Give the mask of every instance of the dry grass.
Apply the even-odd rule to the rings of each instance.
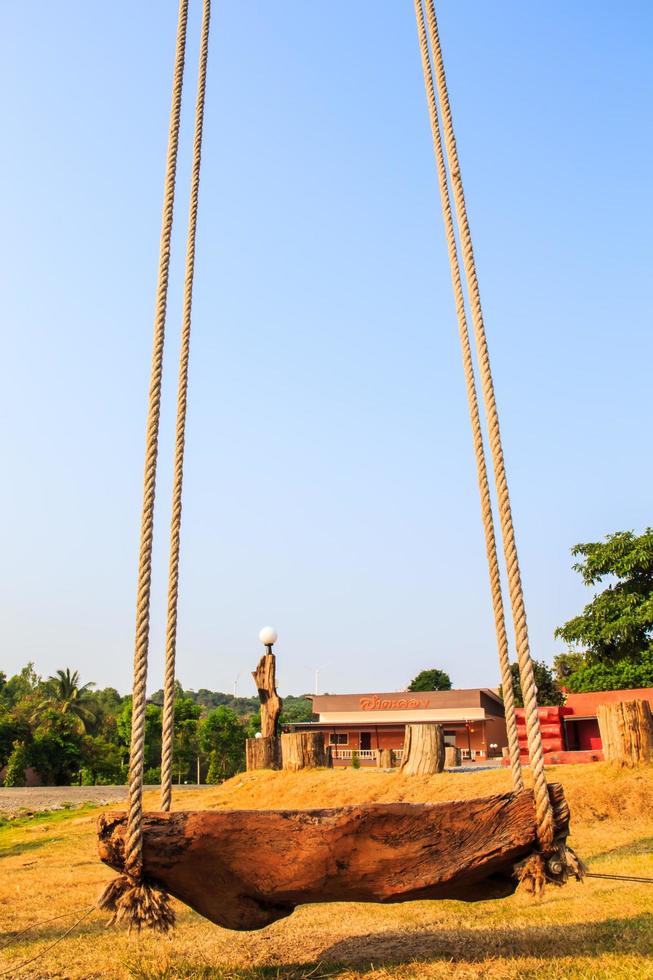
[[[0,976],[50,978],[135,978],[139,980],[305,978],[494,978],[653,978],[653,885],[595,880],[551,890],[539,903],[517,896],[501,901],[469,905],[453,902],[419,902],[393,906],[340,904],[306,906],[261,932],[238,934],[222,930],[179,905],[179,925],[171,940],[147,935],[130,937],[105,928],[104,918],[94,911],[70,936],[19,972],[19,964],[49,947],[75,918],[50,921],[0,952]],[[97,807],[16,821],[0,829],[0,944],[36,921],[91,906],[111,872],[96,861],[94,834]],[[424,779],[372,772],[347,770],[334,772],[256,773],[238,777],[219,788],[183,792],[183,808],[257,808],[322,806],[369,801],[418,801],[486,795],[509,788],[509,774],[503,771],[442,775]],[[653,876],[653,768],[621,773],[601,765],[556,768],[550,775],[564,784],[573,815],[572,844],[596,871]],[[154,795],[145,804],[157,808]]]

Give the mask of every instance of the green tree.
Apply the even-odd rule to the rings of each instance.
[[[57,785],[68,785],[77,778],[84,761],[83,750],[83,738],[76,719],[71,714],[65,714],[51,708],[43,712],[38,726],[33,733],[33,740],[29,748],[29,757],[31,765],[38,771],[45,783]]]
[[[196,704],[192,699],[185,697],[176,697],[175,702],[173,748],[173,772],[179,783],[188,777],[192,764],[196,761],[199,754],[198,722],[201,714],[201,706]]]
[[[537,702],[539,706],[560,705],[564,703],[564,696],[557,683],[552,670],[544,661],[533,661],[533,668],[537,692]],[[518,663],[511,663],[511,670],[515,699],[516,707],[523,707],[523,702]]]
[[[214,749],[209,752],[209,764],[206,779],[207,784],[214,785],[220,783],[222,780],[219,760],[217,751]]]
[[[312,702],[308,697],[295,697],[290,695],[283,698],[283,709],[280,718],[280,724],[283,725],[311,721],[314,717]]]
[[[556,679],[558,686],[568,688],[568,680],[585,662],[584,654],[577,652],[566,652],[568,653],[559,654],[554,657],[554,662],[553,666]]]
[[[0,698],[5,709],[13,709],[21,702],[29,702],[29,711],[23,713],[30,713],[42,687],[42,681],[35,671],[33,662],[29,662],[18,674],[11,677],[2,687]]]
[[[604,664],[639,660],[645,652],[650,651],[653,640],[653,529],[647,528],[643,534],[638,536],[632,531],[620,532],[608,535],[605,541],[574,545],[571,555],[582,558],[572,566],[581,576],[585,585],[591,587],[608,579],[612,580],[584,609],[582,613],[556,629],[555,636],[578,648],[585,654],[588,664]]]
[[[451,690],[452,684],[450,677],[446,672],[436,668],[432,668],[421,671],[411,682],[408,688],[409,691],[440,691]]]
[[[122,757],[119,746],[110,742],[102,736],[87,736],[83,737],[82,748],[82,784],[87,785],[106,785],[121,784],[125,782],[127,774],[127,768]]]
[[[39,707],[39,711],[53,709],[64,715],[69,715],[74,718],[81,732],[86,731],[87,726],[95,720],[95,716],[91,708],[91,688],[95,686],[93,681],[80,685],[79,672],[67,670],[58,670],[55,675],[50,677],[46,684],[47,696]]]
[[[148,703],[146,707],[145,718],[145,736],[144,769],[154,769],[160,766],[161,756],[161,740],[162,710],[160,706]],[[123,700],[122,708],[116,719],[116,724],[118,743],[121,748],[122,760],[128,762],[131,737],[132,705],[132,699],[130,695]]]
[[[625,659],[603,663],[593,663],[581,654],[573,654],[578,659],[576,669],[564,678],[564,686],[573,693],[598,691],[632,689],[653,687],[653,650],[648,649],[637,660]]]
[[[29,762],[27,750],[24,742],[16,741],[13,744],[12,751],[9,757],[5,774],[4,783],[4,787],[21,787],[26,785],[25,769],[27,769]]]
[[[26,744],[31,740],[31,728],[27,720],[10,712],[0,711],[0,769],[7,765],[14,748],[14,743],[18,742]]]
[[[209,770],[206,781],[219,782],[230,777],[245,769],[245,745],[246,731],[244,726],[233,710],[225,706],[220,706],[211,711],[201,722],[199,736],[201,749],[209,754]]]

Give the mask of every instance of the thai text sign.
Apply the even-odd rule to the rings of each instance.
[[[377,695],[360,698],[360,707],[364,710],[392,710],[425,709],[430,706],[430,702],[428,698],[405,697],[389,699],[390,698],[381,698]]]

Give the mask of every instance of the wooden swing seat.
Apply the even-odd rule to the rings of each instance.
[[[337,901],[389,903],[421,899],[452,899],[475,901],[504,897],[516,891],[515,864],[537,849],[536,817],[532,790],[487,797],[425,804],[405,803],[369,804],[310,810],[241,810],[144,813],[143,875],[219,926],[237,930],[256,930],[288,915],[300,904]],[[98,820],[99,856],[116,871],[123,871],[126,813],[103,813]],[[560,784],[548,786],[555,817],[556,841],[564,841],[568,833],[569,811]]]

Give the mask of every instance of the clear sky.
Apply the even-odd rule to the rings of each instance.
[[[183,685],[252,693],[260,626],[276,625],[282,693],[309,691],[318,666],[322,691],[401,690],[422,667],[444,667],[458,686],[494,685],[498,672],[463,376],[411,1],[215,0],[210,58],[191,363],[179,634],[179,675]],[[12,673],[31,658],[44,676],[67,665],[101,685],[130,688],[145,412],[176,10],[176,0],[42,0],[14,5],[4,0],[0,44],[3,135],[0,163],[0,274],[2,281],[2,531],[0,668]],[[652,523],[651,376],[653,5],[647,0],[611,2],[440,0],[440,24],[496,383],[534,654],[550,661],[558,648],[552,632],[590,598],[571,569],[571,545]],[[160,686],[180,292],[200,2],[193,0],[170,307],[155,551],[151,689]]]

